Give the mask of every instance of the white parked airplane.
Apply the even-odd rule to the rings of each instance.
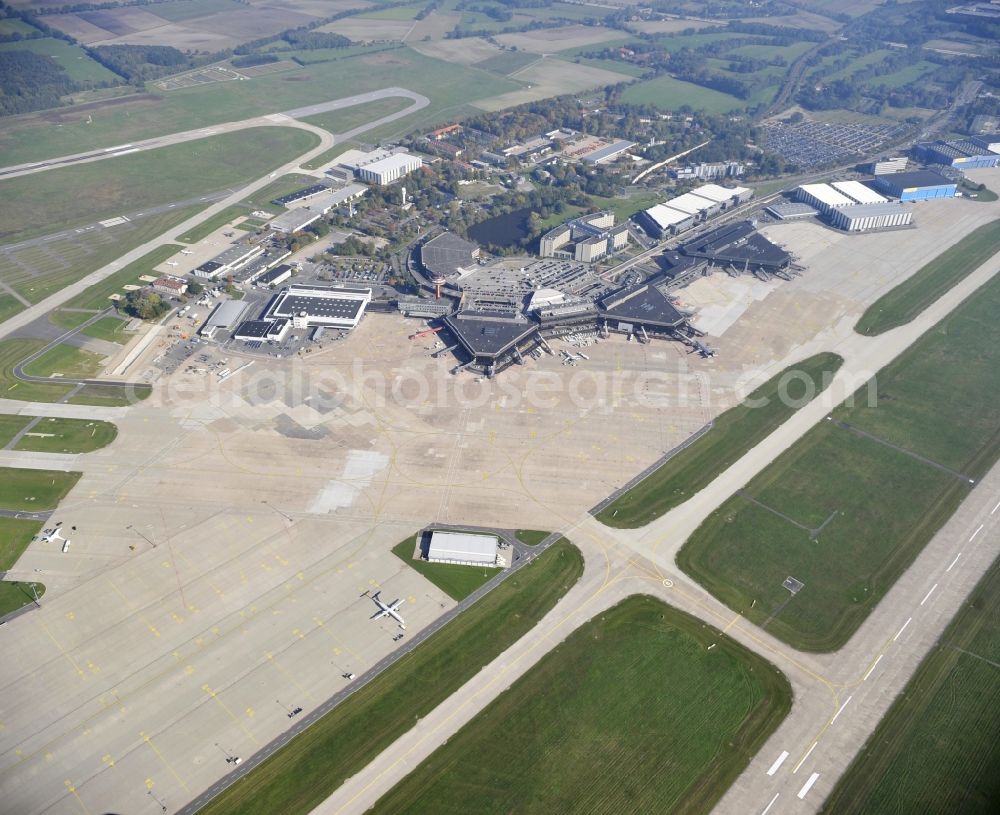
[[[43,530],[40,540],[43,543],[47,543],[59,541],[63,541],[63,552],[67,551],[70,543],[70,540],[61,536],[61,523],[53,528]]]
[[[388,604],[382,601],[380,597],[380,591],[370,595],[380,610],[373,615],[370,619],[390,617],[397,621],[401,629],[405,630],[405,621],[397,611],[404,601],[403,599],[398,599]]]

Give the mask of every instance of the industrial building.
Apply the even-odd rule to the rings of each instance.
[[[422,167],[423,162],[420,158],[406,153],[397,153],[357,166],[355,172],[356,176],[363,181],[374,184],[381,185],[389,184]]]
[[[627,246],[629,239],[628,224],[621,224],[616,227],[614,213],[609,210],[571,220],[543,235],[540,241],[540,256],[544,258],[572,259],[579,262],[592,263]]]
[[[282,264],[274,268],[265,272],[256,278],[254,284],[261,288],[276,287],[290,278],[293,272],[292,266],[286,264]]]
[[[206,279],[215,279],[231,272],[238,270],[265,251],[264,244],[244,244],[238,243],[233,245],[228,249],[193,270],[194,276]]]
[[[427,560],[431,562],[481,566],[497,566],[499,538],[495,535],[435,530],[430,533],[430,540],[427,551]]]
[[[301,207],[282,213],[270,221],[268,225],[272,231],[287,235],[291,235],[304,229],[321,218],[323,214],[306,207]]]
[[[481,254],[480,247],[450,232],[445,232],[428,241],[420,249],[420,263],[433,283],[434,278],[453,278],[458,276],[465,270],[474,266]]]
[[[248,320],[241,323],[233,333],[233,337],[238,340],[250,342],[255,341],[259,342],[272,341],[280,342],[290,329],[291,325],[288,319],[280,319],[276,320]]]
[[[309,196],[312,200],[306,205],[294,208],[281,214],[269,223],[270,229],[285,234],[292,234],[305,228],[315,222],[335,208],[358,199],[366,193],[368,188],[361,184],[353,183],[334,190],[321,185],[319,191]],[[298,201],[306,199],[301,197],[293,200]]]
[[[886,201],[881,203],[863,204],[839,208],[833,211],[830,217],[832,225],[840,229],[851,232],[891,228],[909,225],[912,221],[912,210],[908,209],[898,202],[892,201]]]
[[[638,214],[635,219],[650,234],[661,238],[669,234],[678,234],[692,227],[701,219],[706,219],[712,215],[748,201],[753,197],[753,190],[741,187],[728,188],[713,184],[705,184],[689,192],[654,206]]]
[[[914,153],[917,158],[929,164],[939,164],[961,170],[989,168],[1000,166],[1000,154],[978,143],[976,137],[967,140],[939,141],[917,144],[914,148]]]
[[[590,164],[599,165],[612,162],[636,145],[629,141],[621,140],[608,145],[600,147],[582,156],[583,161]]]
[[[264,319],[272,320],[281,318],[291,320],[294,328],[307,328],[317,326],[326,326],[344,329],[354,329],[360,321],[367,305],[371,302],[372,290],[368,288],[341,286],[292,285],[282,290],[267,307]]]
[[[324,192],[330,188],[323,184],[316,184],[301,189],[272,200],[272,203],[278,206],[286,207],[290,204],[305,200]]]
[[[243,301],[233,300],[226,300],[215,307],[199,330],[199,334],[209,339],[213,338],[217,332],[221,330],[226,331],[231,330],[240,320],[247,306]]]
[[[824,214],[828,214],[833,210],[839,207],[852,206],[858,202],[827,184],[823,183],[801,185],[797,188],[795,200],[811,205]]]
[[[870,187],[856,180],[832,182],[831,186],[839,192],[849,197],[859,204],[879,204],[884,203],[888,200]]]
[[[957,183],[937,173],[925,170],[920,170],[879,176],[874,179],[875,186],[886,195],[897,198],[902,202],[918,201],[941,198],[950,198],[955,196],[957,189]]]
[[[881,175],[906,171],[908,164],[908,159],[904,156],[899,156],[876,160],[865,164],[859,165],[858,169],[862,172],[872,175]]]
[[[780,220],[797,220],[819,216],[819,210],[811,205],[801,202],[782,202],[766,207],[765,212]]]
[[[983,134],[975,135],[970,138],[971,142],[976,145],[987,150],[992,153],[1000,154],[1000,133],[985,133]]]

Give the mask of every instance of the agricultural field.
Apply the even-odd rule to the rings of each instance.
[[[463,565],[439,563],[432,563],[413,557],[414,541],[411,536],[393,548],[393,553],[409,566],[419,573],[449,596],[456,600],[462,600],[492,578],[498,573],[496,568],[481,568]]]
[[[840,406],[710,516],[679,551],[678,565],[729,606],[797,648],[818,651],[835,650],[846,641],[968,493],[971,484],[993,465],[1000,454],[1000,408],[994,395],[1000,391],[1000,327],[994,317],[1000,307],[1000,281],[991,281],[873,378],[877,392],[862,387],[851,403]],[[789,575],[805,585],[794,596],[782,584]]]
[[[40,531],[42,525],[40,521],[25,520],[6,517],[0,517],[0,571],[6,571],[11,569],[31,542],[33,537]]]
[[[253,771],[201,809],[202,815],[272,815],[276,812],[309,812],[350,776],[357,772],[413,725],[414,720],[432,710],[538,622],[578,580],[583,571],[583,558],[577,549],[564,540],[537,557],[530,568],[519,571],[420,645],[417,649],[362,688]]]
[[[577,49],[586,47],[590,50],[596,50],[600,44],[620,40],[623,34],[618,30],[595,26],[574,25],[561,28],[553,28],[499,35],[495,39],[502,45],[540,54],[552,54],[570,49]]]
[[[248,182],[307,151],[317,143],[316,135],[298,129],[274,127],[259,127],[95,162],[66,167],[0,181],[0,196],[9,207],[0,237],[5,242],[27,239],[51,231],[53,222],[64,228],[81,226],[98,220],[195,197]],[[80,195],[61,194],[68,190],[86,192]]]
[[[60,418],[44,418],[27,434],[20,441],[13,449],[21,451],[75,454],[92,452],[107,446],[117,437],[117,429],[115,425],[106,421]]]
[[[910,277],[872,304],[864,313],[854,328],[858,333],[868,336],[874,336],[911,321],[932,303],[995,254],[1000,243],[1000,219],[979,227],[959,242],[929,262]]]
[[[148,216],[109,228],[94,228],[79,234],[71,232],[39,245],[23,247],[0,247],[0,281],[8,285],[29,302],[35,303],[111,262],[133,248],[157,237],[165,231],[198,212],[204,205],[176,208],[160,214]],[[98,304],[83,307],[99,309],[109,305],[106,299]]]
[[[142,94],[78,108],[70,108],[10,118],[0,134],[0,151],[6,164],[14,164],[183,131],[285,110],[395,85],[426,94],[432,101],[432,108],[419,112],[424,116],[520,88],[520,84],[472,67],[457,72],[452,64],[427,57],[407,47],[339,61],[310,66],[308,70],[260,76],[246,81],[218,83],[158,95]]]
[[[122,81],[119,76],[91,58],[81,47],[60,39],[46,38],[22,40],[15,42],[0,43],[0,51],[27,50],[46,57],[65,69],[67,75],[74,81],[91,85],[105,82],[118,83]]]
[[[634,812],[707,813],[791,708],[791,687],[778,670],[716,630],[652,597],[632,596],[579,628],[373,806],[373,813],[467,813]]]
[[[781,425],[801,406],[806,393],[804,379],[812,383],[816,394],[824,390],[844,360],[834,353],[825,353],[804,360],[775,376],[750,393],[741,403],[718,416],[708,432],[669,460],[651,475],[605,508],[595,517],[603,523],[614,528],[636,528],[644,526],[694,495]],[[783,393],[791,399],[781,399]]]
[[[41,511],[54,509],[79,480],[81,473],[38,469],[26,469],[5,467],[0,469],[0,508],[21,511]]]
[[[92,378],[100,371],[103,358],[97,354],[67,345],[57,345],[52,348],[30,363],[24,366],[23,370],[26,375],[38,377],[73,378]]]
[[[1000,564],[994,563],[949,625],[823,805],[823,815],[887,812],[961,813],[965,815],[991,815],[1000,799],[1000,746],[994,736],[1000,727],[1000,685],[997,681],[997,666],[1000,661],[1000,605],[995,601],[1000,591]]]
[[[685,107],[710,113],[726,113],[744,108],[746,103],[734,96],[710,89],[665,75],[653,79],[641,81],[628,87],[622,95],[622,100],[628,103],[654,105],[663,110],[675,110]]]

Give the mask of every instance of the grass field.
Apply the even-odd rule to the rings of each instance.
[[[811,382],[817,393],[824,389],[844,360],[834,353],[823,353],[795,364],[758,387],[739,404],[716,418],[712,429],[598,514],[597,519],[606,525],[618,528],[635,528],[644,526],[694,495],[786,421],[801,404],[780,397],[784,393],[796,401],[805,395],[805,379]]]
[[[125,334],[124,329],[127,323],[125,320],[115,317],[105,317],[81,330],[81,334],[90,337],[120,344],[128,342],[129,336]]]
[[[23,310],[24,306],[18,299],[11,295],[6,293],[0,293],[0,323]]]
[[[307,151],[318,142],[316,135],[298,129],[274,127],[259,127],[128,155],[0,181],[0,196],[9,206],[0,234],[0,240],[14,242],[50,232],[54,222],[64,229],[89,224],[102,219],[194,197],[245,183]]]
[[[664,111],[676,110],[683,107],[719,114],[741,109],[746,105],[743,101],[733,96],[677,79],[667,75],[663,75],[653,79],[641,81],[628,87],[621,96],[625,103],[653,105]]]
[[[866,336],[874,336],[911,321],[956,284],[966,277],[1000,250],[1000,219],[980,227],[925,265],[909,278],[873,303],[862,315],[855,327],[855,331]]]
[[[13,374],[14,366],[46,344],[43,340],[10,339],[0,341],[0,398],[28,401],[49,402],[57,402],[68,394],[72,388],[70,384],[24,382],[15,378]]]
[[[42,522],[4,517],[0,517],[0,571],[6,571],[12,568],[42,526]]]
[[[0,414],[0,449],[6,446],[28,423],[32,417],[6,414]]]
[[[1000,685],[997,681],[1000,650],[1000,564],[995,562],[950,624],[824,803],[823,815],[861,815],[865,813],[960,813],[964,815],[992,815],[1000,798],[1000,744],[995,737],[1000,727]]]
[[[105,447],[117,437],[117,427],[113,424],[105,421],[61,418],[45,418],[33,428],[31,432],[23,437],[14,449],[21,451],[74,454],[91,452]]]
[[[80,235],[67,236],[45,242],[44,247],[32,247],[0,255],[0,279],[34,304],[111,262],[126,252],[153,239],[200,210],[199,206],[172,209],[168,212],[143,218],[108,229],[90,230]]]
[[[791,688],[777,669],[712,628],[654,598],[634,595],[582,626],[427,759],[373,807],[372,813],[472,813],[494,815],[565,812],[706,814],[791,708]]]
[[[344,133],[357,127],[385,116],[393,114],[410,107],[413,103],[411,99],[400,97],[390,97],[368,103],[314,116],[307,117],[302,120],[322,128],[333,134]]]
[[[100,310],[111,304],[109,297],[114,294],[124,292],[123,285],[138,284],[138,278],[142,275],[152,273],[154,268],[184,248],[176,244],[165,244],[154,249],[139,259],[90,287],[63,304],[65,307]]]
[[[200,811],[202,815],[272,815],[277,812],[308,812],[413,725],[416,718],[427,714],[537,623],[576,582],[584,570],[581,553],[566,541],[555,545],[439,631],[410,654],[359,691]]]
[[[972,480],[980,478],[1000,456],[1000,326],[994,316],[1000,311],[1000,280],[993,280],[876,375],[877,397],[871,405],[866,387],[859,390],[854,406],[842,405],[770,465],[705,520],[677,555],[680,566],[729,606],[796,647],[808,650],[833,650],[845,642],[966,496]],[[789,575],[806,584],[794,597],[781,584]]]
[[[39,470],[4,467],[0,469],[0,508],[19,511],[41,511],[54,509],[76,483],[82,474],[78,472],[67,472],[51,470]]]
[[[99,372],[103,358],[97,354],[67,345],[60,344],[50,349],[37,359],[24,366],[24,373],[30,376],[47,377],[82,378],[92,378]]]
[[[474,67],[457,70],[453,64],[427,57],[407,48],[311,66],[306,70],[258,77],[248,81],[216,83],[172,92],[161,96],[147,96],[83,111],[60,109],[56,123],[51,113],[10,118],[0,136],[0,151],[7,165],[68,154],[271,113],[396,85],[426,94],[432,101],[432,111],[454,110],[457,106],[519,88],[519,84]]]
[[[70,79],[77,82],[92,84],[106,82],[119,83],[122,79],[101,64],[90,58],[83,48],[60,39],[46,37],[38,39],[24,40],[17,42],[0,43],[0,51],[27,50],[49,58],[56,64],[64,68]]]
[[[523,543],[530,546],[537,546],[551,533],[539,530],[519,530],[516,530],[516,538]]]
[[[0,581],[0,616],[8,614],[34,601],[34,596],[28,584],[8,581]],[[45,593],[45,586],[40,583],[35,583],[35,592],[40,599]]]
[[[453,599],[462,600],[492,578],[499,572],[496,568],[485,568],[454,564],[432,563],[412,557],[414,549],[414,539],[410,536],[392,549],[393,553],[409,566],[419,573]]]

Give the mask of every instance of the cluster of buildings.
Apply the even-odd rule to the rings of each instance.
[[[1000,134],[972,135],[967,139],[948,141],[937,141],[918,144],[914,148],[914,156],[928,164],[938,164],[960,170],[1000,167]]]
[[[658,238],[678,234],[720,212],[750,200],[753,195],[752,189],[741,187],[728,188],[713,184],[705,184],[693,190],[654,206],[638,214],[636,219],[645,231]]]
[[[543,235],[540,240],[540,256],[544,258],[556,258],[571,259],[586,263],[593,263],[626,247],[629,240],[629,230],[627,222],[616,226],[614,212],[606,211],[584,216],[569,221]]]
[[[304,229],[333,210],[359,199],[366,193],[367,187],[361,184],[351,183],[334,190],[323,184],[310,186],[273,202],[290,208],[270,221],[269,226],[272,231],[289,235]]]
[[[891,201],[867,185],[855,180],[830,183],[805,184],[799,187],[796,193],[797,201],[815,208],[811,214],[822,213],[835,227],[848,231],[862,231],[910,225],[913,213],[897,201]],[[781,219],[784,215],[780,206],[770,208],[771,212]]]

